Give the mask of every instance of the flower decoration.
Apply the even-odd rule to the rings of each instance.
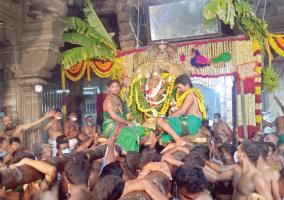
[[[182,53],[179,58],[180,58],[181,63],[182,62],[185,62],[186,60],[186,55],[183,53]]]

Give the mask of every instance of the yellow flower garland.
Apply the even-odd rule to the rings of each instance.
[[[124,87],[123,87],[120,92],[119,96],[120,96],[122,100],[126,102],[126,95],[127,89]]]
[[[133,95],[134,90],[133,92],[134,86],[135,83],[137,83],[135,82],[139,80],[138,76],[136,76],[133,80],[130,86],[129,95],[129,100],[127,105],[128,105],[129,108],[132,104],[133,102],[133,97],[134,93]]]
[[[149,109],[144,109],[141,105],[139,101],[138,95],[138,91],[136,87],[135,89],[135,101],[137,105],[138,110],[139,110],[143,113],[148,117],[151,117],[151,115],[147,113],[152,112],[153,112],[152,109],[148,108]]]
[[[171,98],[169,96],[173,90],[174,88],[174,82],[176,77],[174,75],[168,74],[167,75],[169,76],[164,78],[171,78],[171,82],[169,84],[167,89],[165,98],[167,98],[167,100],[165,101],[163,106],[160,112],[159,113],[160,117],[161,115],[165,115],[167,112],[170,106]]]
[[[182,94],[180,96],[177,92],[176,95],[176,106],[177,108],[181,107],[184,101],[188,94],[192,92],[195,96],[196,96],[198,105],[200,110],[202,114],[202,118],[205,119],[206,119],[207,115],[206,113],[206,109],[204,99],[204,97],[200,90],[193,88],[191,88],[187,90]]]
[[[192,89],[190,89],[186,90],[183,94],[179,95],[178,91],[176,94],[176,107],[179,108],[181,107],[185,99],[188,95],[188,94],[192,92]]]

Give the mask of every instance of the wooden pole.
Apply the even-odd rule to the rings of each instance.
[[[167,197],[171,189],[171,181],[166,175],[161,172],[151,172],[150,174],[146,176],[146,180],[147,179],[153,182],[163,195]],[[150,196],[147,193],[143,192],[133,192],[120,199],[123,200],[132,200],[136,199],[151,200]],[[175,152],[177,153],[173,153],[174,160],[175,159],[181,161],[185,156],[186,154],[183,152]],[[170,165],[169,166],[172,173],[172,175],[175,168],[175,167]],[[192,150],[192,145],[187,145],[188,148]]]
[[[171,188],[171,182],[167,176],[160,172],[151,172],[150,174],[146,176],[146,179],[152,181],[159,190],[164,196],[168,196],[169,193]],[[151,200],[151,198],[147,193],[143,192],[133,192],[120,199],[123,200],[131,200],[136,199]]]
[[[240,84],[241,96],[241,104],[242,116],[243,126],[244,134],[244,138],[248,139],[248,129],[247,120],[246,116],[247,118],[246,111],[245,99],[244,88],[244,84],[243,80],[240,80]]]
[[[35,169],[27,165],[22,165],[24,166],[13,167],[5,169],[1,169],[0,172],[0,186],[4,187],[7,189],[12,189],[24,184],[30,183],[43,178],[44,176],[43,174],[39,172]],[[77,154],[78,153],[73,153],[75,154],[66,155],[59,157],[53,157],[44,161],[56,167],[59,172],[63,171],[65,165],[69,159]],[[90,161],[92,161],[104,157],[106,149],[106,145],[102,145],[92,149],[90,149],[86,151]]]

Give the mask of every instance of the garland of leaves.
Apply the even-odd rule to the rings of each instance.
[[[212,0],[205,6],[203,15],[207,20],[211,20],[220,17],[218,18],[224,22],[222,23],[229,24],[232,29],[235,25],[242,33],[249,35],[247,36],[254,40],[254,46],[257,44],[262,55],[264,55],[265,51],[268,53],[269,61],[268,65],[264,71],[263,69],[263,85],[266,91],[271,92],[278,88],[279,84],[278,76],[274,69],[271,66],[271,62],[273,58],[270,48],[269,43],[271,46],[271,37],[268,30],[268,26],[266,21],[259,19],[252,10],[251,6],[247,0],[240,0],[236,1],[230,0]],[[264,58],[264,56],[261,57]]]
[[[270,66],[269,66],[263,70],[263,84],[264,88],[266,91],[271,93],[275,91],[279,86],[279,78],[277,72]]]
[[[242,33],[247,34],[250,38],[258,40],[262,45],[265,41],[267,39],[269,34],[268,30],[268,26],[265,21],[258,18],[253,11],[250,4],[249,4],[248,0],[240,0],[236,1],[230,0],[211,0],[205,7],[203,13],[204,17],[208,20],[214,19],[218,17],[225,24],[230,25],[231,28],[237,27]]]

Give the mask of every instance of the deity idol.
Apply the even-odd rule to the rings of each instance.
[[[146,82],[144,90],[145,92],[145,96],[149,104],[153,111],[153,116],[156,117],[158,116],[158,113],[155,113],[156,110],[157,112],[160,108],[165,102],[166,98],[165,99],[166,93],[166,89],[167,91],[168,83],[172,80],[168,80],[162,77],[161,74],[160,70],[158,66],[156,66],[153,68],[152,75],[150,75],[149,71],[146,71]]]

